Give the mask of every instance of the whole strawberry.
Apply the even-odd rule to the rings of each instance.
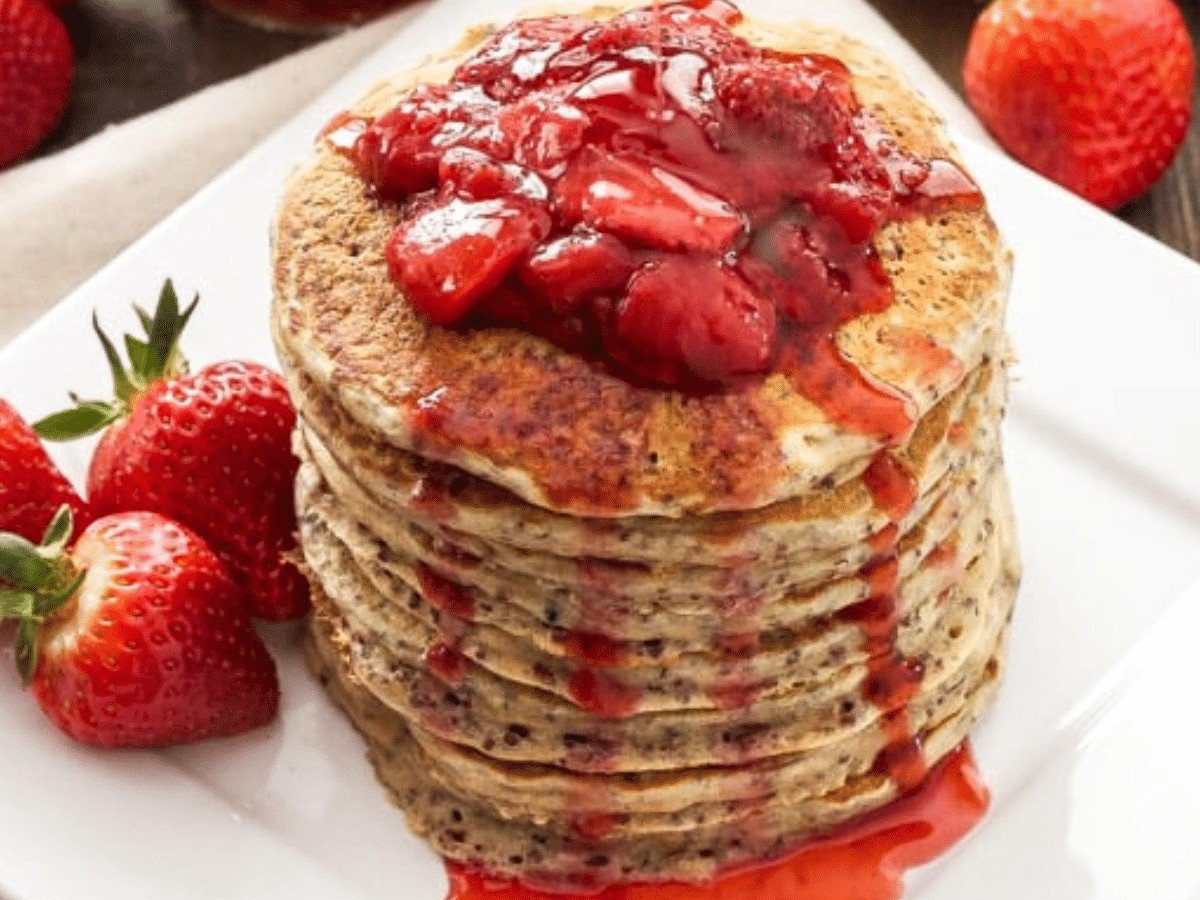
[[[219,362],[190,375],[177,343],[196,303],[181,312],[172,285],[166,282],[153,317],[140,313],[146,337],[125,336],[130,368],[124,367],[114,346],[96,326],[113,374],[115,402],[88,401],[38,422],[34,427],[46,439],[63,440],[106,429],[93,457],[87,479],[89,503],[95,515],[131,510],[154,510],[193,529],[206,540],[246,590],[254,616],[278,622],[303,615],[308,607],[308,585],[288,557],[295,547],[294,478],[298,464],[289,447],[295,413],[281,375],[259,364],[242,361]]]
[[[10,404],[0,399],[0,531],[14,532],[31,541],[39,540],[59,507],[66,503],[82,528],[91,520],[85,504],[45,451],[38,436]]]
[[[193,532],[153,512],[120,513],[97,520],[82,533],[71,550],[65,550],[72,529],[69,508],[63,507],[38,547],[13,534],[0,534],[0,607],[5,617],[18,620],[17,663],[44,712],[60,729],[78,740],[100,747],[158,747],[239,733],[269,722],[277,712],[279,693],[274,663],[251,624],[244,594],[212,551]]]
[[[74,55],[68,34],[61,20],[40,0],[0,0],[0,170],[29,153],[47,136],[61,117],[66,105],[74,73]]]
[[[1114,210],[1143,193],[1169,167],[1188,131],[1194,86],[1194,52],[1183,17],[1172,0],[996,0],[981,15],[972,35],[963,70],[969,101],[986,126],[1015,158],[1100,206]]]

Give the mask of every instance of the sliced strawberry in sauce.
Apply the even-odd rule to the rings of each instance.
[[[661,55],[670,55],[674,52],[694,52],[712,61],[726,64],[746,59],[752,55],[752,49],[719,19],[703,9],[680,3],[631,10],[611,20],[602,28],[591,30],[586,36],[586,48],[594,55],[613,55],[630,51],[641,53],[651,47]]]
[[[745,232],[747,224],[741,214],[722,199],[699,189],[663,168],[588,147],[571,164],[553,190],[554,209],[567,222],[580,222],[639,244],[665,250],[690,250],[718,254],[730,249]]]
[[[549,214],[536,203],[521,198],[507,197],[476,202],[453,197],[434,205],[398,226],[385,249],[390,272],[416,308],[436,324],[451,325],[465,317],[483,295],[497,287],[519,260],[546,235],[550,226]]]
[[[548,90],[532,94],[505,106],[497,119],[497,128],[504,133],[513,148],[513,158],[518,162],[538,172],[546,172],[559,168],[575,155],[583,144],[589,119],[583,111],[566,100],[566,92]]]
[[[675,5],[687,7],[726,26],[734,26],[743,21],[744,15],[738,7],[726,0],[686,0]]]
[[[498,161],[483,152],[467,147],[456,147],[444,152],[438,167],[438,179],[441,184],[465,199],[482,200],[511,195],[522,196],[541,201],[548,199],[548,189],[540,177],[515,163]]]
[[[872,158],[870,152],[853,128],[857,105],[843,63],[820,55],[779,60],[766,59],[720,68],[714,71],[715,92],[729,115],[716,131],[718,144],[745,157],[747,163],[738,198],[744,207],[754,206],[780,194],[806,201],[828,189],[831,183],[848,181],[870,206],[889,198],[886,173]]]
[[[473,125],[484,125],[495,118],[496,104],[475,90],[452,90],[448,85],[420,84],[394,108],[369,124],[356,142],[354,153],[360,172],[368,182],[387,194],[401,195],[413,193],[433,187],[437,182],[438,164],[441,156],[454,140]]]
[[[598,294],[616,291],[624,287],[637,265],[637,258],[620,240],[607,234],[589,231],[573,233],[545,244],[524,262],[518,271],[522,283],[550,301],[553,308],[566,312],[573,309],[579,301]]]
[[[803,327],[844,322],[858,315],[885,310],[892,298],[890,280],[870,245],[849,241],[837,222],[822,217],[806,221],[795,218],[784,218],[755,233],[752,254],[744,255],[738,266],[744,278],[760,292],[774,299],[781,313]]]
[[[534,18],[517,20],[496,32],[464,63],[455,71],[454,80],[460,83],[482,85],[495,99],[508,100],[522,94],[541,81],[549,61],[564,49],[574,45],[583,33],[597,24],[592,20],[575,16],[557,16],[546,18]]]
[[[777,340],[775,308],[732,270],[711,258],[669,255],[659,257],[638,270],[630,280],[625,298],[615,307],[605,341],[606,349],[619,361],[640,376],[663,383],[681,385],[727,382],[736,376],[765,372],[772,366]]]

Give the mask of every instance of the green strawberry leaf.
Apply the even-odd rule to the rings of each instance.
[[[168,278],[164,283],[155,312],[148,329],[148,342],[156,364],[157,375],[168,377],[186,370],[186,362],[182,359],[179,349],[179,339],[197,305],[199,299],[198,294],[189,306],[181,312],[177,295],[172,281]]]
[[[128,358],[128,368],[121,359],[113,342],[102,329],[97,315],[93,314],[93,327],[100,341],[112,375],[114,400],[110,401],[81,401],[72,393],[73,407],[46,417],[34,425],[35,429],[45,440],[66,441],[96,433],[129,414],[137,398],[156,382],[186,374],[188,365],[180,350],[180,338],[199,302],[198,294],[182,311],[172,280],[168,279],[163,283],[153,316],[135,304],[134,311],[145,334],[144,339],[126,333],[123,342]]]
[[[43,555],[60,555],[65,549],[73,531],[73,515],[69,505],[63,504],[58,509],[44,532],[39,548]]]
[[[0,534],[0,580],[19,590],[26,591],[36,590],[46,583],[52,574],[54,566],[50,559],[40,553],[38,547],[19,535],[6,532]]]
[[[126,334],[124,340],[127,355],[130,361],[131,379],[135,384],[144,387],[151,375],[154,357],[148,343],[137,338],[132,335]]]
[[[143,329],[145,337],[149,339],[150,333],[153,326],[151,317],[141,305],[134,304],[133,308],[138,319]]]
[[[0,621],[25,619],[34,615],[34,609],[35,599],[32,593],[12,590],[0,590]]]
[[[69,506],[63,504],[56,513],[46,530],[41,544],[36,546],[18,535],[0,532],[0,621],[16,620],[18,624],[15,653],[17,668],[27,682],[37,669],[39,628],[79,591],[87,572],[77,570],[64,551],[72,531],[72,514]]]
[[[93,312],[93,328],[101,343],[110,368],[113,382],[113,391],[117,400],[125,404],[134,394],[135,388],[113,344],[99,324],[98,314]]]
[[[39,652],[38,630],[40,623],[34,617],[21,618],[18,627],[15,648],[15,660],[18,671],[23,681],[27,683],[32,680],[37,668]]]
[[[124,416],[126,410],[123,406],[103,401],[81,401],[75,406],[50,415],[34,423],[32,427],[39,436],[48,441],[62,441],[71,440],[101,431]]]

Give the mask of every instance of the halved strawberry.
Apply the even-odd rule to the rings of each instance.
[[[235,734],[271,721],[278,707],[279,692],[274,663],[251,623],[245,596],[215,554],[191,531],[157,513],[137,512],[107,516],[91,524],[67,551],[72,529],[69,507],[62,507],[39,546],[9,533],[0,536],[0,617],[18,621],[17,665],[47,717],[70,736],[99,747],[157,747]]]
[[[455,193],[464,199],[485,200],[507,195],[522,196],[544,201],[548,198],[548,190],[544,182],[534,173],[515,163],[499,161],[480,151],[467,147],[454,147],[443,154],[438,167],[438,179],[444,190]]]
[[[96,515],[132,510],[156,511],[192,528],[211,545],[246,590],[256,616],[276,621],[298,617],[308,610],[308,589],[304,578],[289,559],[295,548],[295,516],[292,495],[297,464],[290,442],[296,414],[281,375],[258,363],[234,360],[216,363],[189,375],[178,342],[196,303],[181,312],[171,282],[165,284],[153,317],[140,311],[145,337],[125,336],[130,365],[126,368],[108,337],[95,325],[112,371],[115,397],[113,401],[88,401],[38,422],[34,428],[47,440],[67,440],[104,430],[88,471],[88,499]]]
[[[485,128],[494,121],[498,106],[479,90],[452,90],[448,85],[421,83],[391,110],[369,123],[358,138],[352,154],[364,179],[384,193],[401,196],[431,188],[437,183],[438,162],[447,147],[462,140],[463,132],[473,127]]]
[[[661,167],[587,147],[571,164],[553,191],[556,212],[567,222],[580,223],[634,242],[664,250],[691,250],[718,254],[726,251],[746,232],[747,224],[742,215],[725,201],[696,187]]]
[[[738,274],[714,259],[669,255],[652,260],[631,277],[626,297],[617,305],[604,345],[616,359],[638,375],[660,383],[682,385],[726,382],[739,376],[768,371],[773,361],[777,342],[775,306],[754,291]]]
[[[454,74],[454,81],[484,86],[493,98],[507,100],[527,90],[543,78],[547,62],[564,49],[575,44],[581,35],[596,25],[591,19],[574,16],[556,16],[545,18],[526,18],[515,21],[496,32]]]
[[[546,173],[560,167],[572,157],[583,144],[590,119],[584,112],[567,100],[567,93],[562,91],[543,90],[506,105],[501,109],[496,125],[513,147],[513,159],[536,171]]]
[[[483,295],[497,286],[509,272],[550,230],[549,214],[538,204],[515,196],[474,202],[452,197],[426,209],[397,227],[385,248],[390,272],[414,306],[436,324],[451,325],[468,315]]]
[[[550,301],[552,309],[563,314],[571,313],[580,301],[593,295],[620,290],[624,286],[637,265],[637,257],[620,241],[611,235],[589,231],[580,231],[557,239],[543,245],[521,265],[518,275],[523,283],[533,291]]]

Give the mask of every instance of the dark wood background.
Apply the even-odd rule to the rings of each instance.
[[[77,83],[66,119],[40,152],[49,153],[79,141],[106,126],[160,106],[210,84],[238,75],[311,43],[314,39],[266,33],[235,23],[194,0],[84,0],[63,12],[79,54]],[[1173,170],[1149,193],[1119,214],[1130,223],[1200,261],[1200,121],[1194,121],[1190,137]],[[961,90],[961,62],[971,24],[984,4],[975,0],[870,0],[953,86]],[[1183,0],[1194,36],[1200,44],[1200,0]]]

